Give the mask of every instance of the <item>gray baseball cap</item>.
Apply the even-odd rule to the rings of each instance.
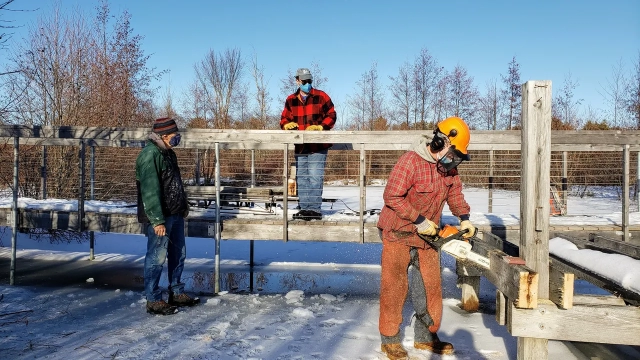
[[[298,68],[296,72],[296,78],[298,78],[300,80],[312,80],[312,76],[310,70],[306,68]]]

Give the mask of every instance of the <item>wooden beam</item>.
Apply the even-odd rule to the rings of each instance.
[[[614,296],[586,294],[581,295],[574,295],[573,299],[573,303],[577,305],[596,305],[619,306],[626,306],[624,299]]]
[[[613,251],[613,252],[631,257],[635,259],[640,260],[640,246],[626,242],[621,241],[600,236],[592,233],[593,234],[589,234],[588,243],[589,241],[589,247],[596,249]]]
[[[631,291],[596,273],[569,262],[566,260],[553,255],[550,255],[550,266],[558,269],[563,272],[572,273],[579,278],[587,281],[600,288],[610,292],[615,295],[619,295],[629,303],[636,306],[640,306],[640,294]]]
[[[511,300],[512,298],[518,308],[536,308],[538,299],[538,274],[534,272],[529,268],[523,265],[513,265],[503,261],[502,258],[505,254],[496,250],[489,253],[491,270],[484,272],[484,276],[498,288],[503,293]]]
[[[549,299],[562,309],[569,309],[573,306],[574,286],[574,279],[575,277],[573,273],[564,272],[555,267],[549,266]]]
[[[495,317],[498,324],[504,326],[507,322],[507,310],[508,304],[507,306],[508,299],[500,290],[496,289],[496,312]]]
[[[521,337],[558,340],[632,345],[640,347],[640,308],[630,306],[581,305],[574,304],[573,308],[565,310],[559,308],[550,301],[541,299],[536,309],[519,309],[511,304],[508,309],[507,317],[508,321],[507,327],[511,335]]]
[[[479,298],[480,280],[480,276],[464,276],[459,278],[458,285],[461,289],[462,294],[461,297],[461,308],[468,312],[474,312],[478,311],[479,307]]]

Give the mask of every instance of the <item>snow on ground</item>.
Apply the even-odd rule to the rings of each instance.
[[[380,342],[377,328],[380,244],[255,241],[255,266],[251,272],[248,265],[249,241],[224,241],[221,245],[221,294],[211,297],[214,243],[209,239],[187,238],[188,256],[183,277],[188,291],[204,293],[202,306],[184,309],[174,316],[150,316],[144,310],[142,267],[146,242],[142,235],[96,234],[96,261],[87,261],[88,243],[52,244],[18,234],[17,286],[8,286],[11,229],[0,229],[0,276],[0,352],[2,359],[130,359],[385,359],[379,350]],[[449,255],[442,255],[444,314],[440,337],[456,345],[456,355],[442,357],[412,349],[411,305],[407,302],[404,312],[404,344],[414,359],[515,359],[516,339],[495,322],[495,287],[483,279],[481,285],[481,310],[476,313],[467,313],[458,308],[460,291],[456,286],[455,263]],[[495,192],[493,214],[486,214],[487,192],[480,189],[464,189],[473,209],[472,220],[478,225],[517,222],[519,198],[516,192]],[[620,223],[620,200],[605,196],[569,199],[569,217],[551,218],[552,222]],[[326,203],[322,211],[327,217],[354,218],[348,212],[359,207],[358,188],[326,186],[324,196],[342,199],[332,206]],[[549,341],[549,359],[590,359],[578,351],[574,343]],[[382,187],[367,187],[367,209],[380,208]],[[73,210],[73,201],[51,203],[21,200],[27,206],[66,206]],[[582,281],[576,281],[576,293],[606,293]],[[92,206],[131,212],[120,204],[88,203]],[[632,225],[640,223],[637,212],[631,212]],[[456,221],[450,213],[445,213],[445,221]],[[627,280],[621,273],[621,281],[638,282],[636,277]],[[248,291],[251,279],[254,285],[253,292]],[[629,352],[631,358],[639,352]]]

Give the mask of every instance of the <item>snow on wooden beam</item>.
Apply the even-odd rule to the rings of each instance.
[[[570,309],[560,309],[553,302],[540,298],[537,309],[519,309],[512,304],[508,304],[507,321],[507,327],[512,336],[544,339],[630,345],[640,346],[640,308],[630,306],[582,305],[576,304]]]

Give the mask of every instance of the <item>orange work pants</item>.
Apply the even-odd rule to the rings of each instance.
[[[411,259],[410,253],[411,247],[400,243],[383,241],[381,268],[380,310],[379,329],[382,336],[393,336],[398,335],[402,321],[402,311],[408,292],[408,269]],[[429,331],[433,333],[437,332],[441,324],[442,314],[442,293],[439,254],[435,249],[429,247],[425,249],[418,249],[420,273],[425,286],[427,310],[433,321],[433,325],[429,326]]]

